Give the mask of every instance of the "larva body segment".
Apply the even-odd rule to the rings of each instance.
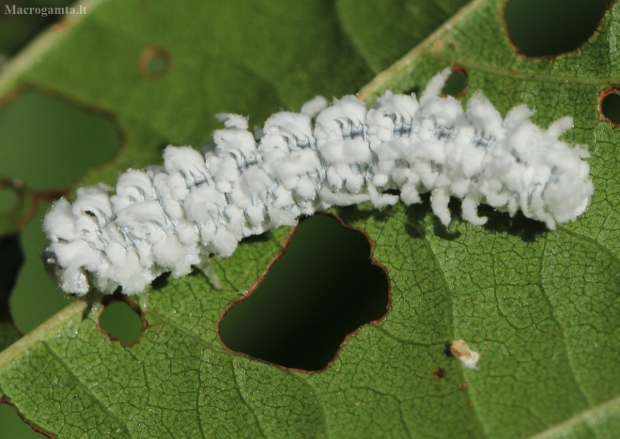
[[[515,108],[504,118],[480,92],[471,97],[465,111],[456,99],[438,97],[449,72],[448,68],[432,79],[418,103],[415,96],[384,94],[370,110],[354,96],[346,96],[327,107],[323,98],[316,98],[305,105],[302,113],[279,112],[267,120],[258,140],[248,131],[247,119],[237,115],[221,116],[226,128],[214,132],[215,149],[203,155],[188,147],[168,147],[164,153],[164,166],[128,171],[120,176],[113,196],[105,185],[79,189],[74,204],[62,199],[56,202],[44,220],[44,229],[51,242],[46,251],[47,264],[54,268],[61,286],[67,293],[83,295],[93,286],[103,292],[113,292],[120,285],[126,295],[144,292],[155,277],[170,270],[175,278],[189,273],[193,266],[202,266],[210,253],[230,257],[241,239],[284,225],[295,225],[299,216],[330,208],[369,201],[379,209],[402,200],[405,204],[420,203],[420,193],[431,192],[432,210],[446,226],[451,221],[448,203],[451,195],[462,200],[462,218],[479,226],[487,221],[476,213],[479,204],[485,203],[513,215],[520,210],[526,217],[545,222],[550,230],[557,224],[572,221],[585,210],[594,187],[589,179],[588,152],[558,140],[558,136],[573,125],[570,117],[558,120],[545,131],[528,120],[533,113],[523,105]],[[399,189],[400,196],[385,192]]]

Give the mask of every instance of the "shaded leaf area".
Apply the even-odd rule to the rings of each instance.
[[[549,232],[536,222],[484,209],[491,221],[483,228],[461,222],[457,206],[452,206],[454,221],[447,230],[430,213],[429,201],[407,208],[401,205],[379,212],[366,205],[336,211],[348,224],[363,229],[375,243],[374,257],[389,270],[393,308],[382,323],[365,326],[346,344],[333,364],[324,372],[309,374],[283,369],[224,351],[215,329],[223,309],[255,282],[280,249],[290,229],[273,230],[266,239],[242,244],[232,258],[212,260],[223,287],[215,292],[200,273],[163,283],[149,295],[148,329],[139,343],[128,349],[106,339],[80,301],[0,354],[0,388],[29,420],[60,437],[331,437],[354,438],[395,437],[513,438],[570,436],[578,438],[607,437],[618,429],[620,327],[619,186],[620,143],[614,130],[598,116],[598,95],[617,74],[614,52],[618,6],[612,7],[594,37],[579,51],[556,58],[524,63],[512,52],[501,21],[499,0],[476,0],[460,12],[449,24],[363,90],[365,98],[389,88],[399,91],[423,86],[435,72],[454,64],[468,68],[468,96],[480,88],[503,113],[523,101],[538,111],[534,121],[543,126],[564,115],[575,116],[575,129],[564,136],[569,142],[589,144],[595,192],[590,209],[575,222]],[[150,150],[143,153],[136,146],[186,132],[187,140],[200,133],[186,107],[164,118],[164,107],[150,105],[147,118],[136,111],[137,102],[145,102],[147,85],[153,87],[175,75],[175,64],[166,77],[146,85],[134,80],[135,92],[129,90],[118,113],[129,144],[114,166],[121,166],[132,156],[140,163],[149,158]],[[78,52],[87,35],[99,35],[104,57],[130,50],[132,42],[120,43],[130,26],[127,2],[108,9],[104,1],[90,17],[92,34],[77,25],[73,30],[82,40],[63,40],[71,52],[47,51],[45,60],[22,73],[43,83],[58,59]],[[460,337],[482,355],[478,370],[465,369],[457,359],[445,355],[446,344]],[[103,91],[103,84],[74,78],[84,95],[112,106],[116,90]],[[294,83],[293,74],[287,86],[273,86],[257,68],[249,76],[262,78],[280,94]],[[123,71],[110,68],[103,72],[124,83]],[[284,12],[280,7],[259,3],[273,14]],[[111,176],[109,169],[91,174],[89,178]],[[446,370],[441,380],[432,376],[437,367]],[[146,21],[133,39],[150,29]],[[302,98],[292,92],[290,106]],[[166,15],[172,29],[177,17]],[[170,28],[159,29],[163,41]],[[108,29],[119,31],[108,41]],[[166,46],[175,62],[175,48]]]
[[[25,183],[31,191],[61,191],[75,183],[88,169],[106,162],[113,158],[120,145],[120,135],[109,115],[98,114],[58,98],[32,91],[21,94],[0,108],[0,152],[2,159],[0,166],[0,174]]]
[[[417,45],[461,8],[470,0],[446,0],[430,1],[408,0],[391,0],[367,2],[361,2],[353,0],[337,0],[337,9],[343,25],[353,43],[375,74],[380,72],[388,67],[397,59],[403,56],[413,47]]]

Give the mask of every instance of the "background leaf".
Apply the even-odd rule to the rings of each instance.
[[[598,117],[598,94],[618,76],[615,62],[616,4],[607,13],[593,37],[580,50],[553,58],[526,61],[513,51],[502,24],[500,0],[477,0],[468,5],[423,43],[365,87],[361,95],[368,100],[388,87],[397,92],[423,86],[434,73],[454,64],[467,70],[469,83],[465,99],[480,88],[503,113],[523,102],[538,110],[534,121],[543,126],[564,115],[575,116],[575,128],[565,136],[567,142],[588,144],[595,192],[590,209],[576,221],[550,233],[539,223],[485,209],[490,221],[484,228],[462,223],[455,205],[451,227],[444,229],[431,214],[428,202],[408,208],[399,205],[379,213],[365,205],[335,211],[346,223],[364,230],[375,245],[374,257],[389,270],[392,308],[384,322],[365,326],[349,339],[327,370],[312,374],[281,368],[225,351],[215,330],[223,309],[257,280],[280,249],[289,231],[286,227],[269,233],[267,239],[242,244],[232,257],[213,261],[224,288],[215,292],[199,274],[171,281],[150,293],[146,331],[138,344],[128,349],[102,335],[83,302],[76,302],[0,354],[0,389],[27,418],[58,437],[481,437],[501,438],[552,437],[612,437],[620,428],[620,377],[619,358],[620,298],[618,142],[616,131]],[[45,35],[11,64],[0,79],[0,96],[27,84],[112,112],[126,142],[114,161],[89,173],[83,182],[114,181],[117,170],[160,162],[159,148],[166,143],[198,145],[216,125],[210,116],[220,110],[248,113],[257,124],[280,107],[294,109],[316,93],[339,95],[354,91],[388,63],[378,52],[392,35],[382,31],[368,43],[358,23],[372,23],[369,17],[346,18],[347,5],[313,2],[291,9],[276,2],[234,2],[225,6],[180,4],[174,12],[153,3],[109,0],[89,3],[92,12],[68,23],[60,33]],[[139,59],[145,48],[156,45],[171,55],[167,73],[158,79],[140,76]],[[447,343],[461,337],[482,354],[479,370],[465,370],[459,361],[444,354]],[[435,368],[445,368],[445,377],[438,381],[432,374]]]

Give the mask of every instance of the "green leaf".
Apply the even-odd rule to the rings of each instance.
[[[588,144],[595,191],[591,206],[577,221],[550,232],[538,223],[485,209],[491,221],[483,228],[461,222],[457,207],[447,230],[432,215],[428,201],[408,208],[399,205],[379,213],[367,205],[334,211],[347,223],[365,231],[374,244],[374,257],[389,271],[392,307],[384,322],[364,326],[352,336],[326,371],[311,374],[281,368],[228,352],[221,344],[215,329],[227,306],[254,283],[281,249],[290,229],[284,228],[268,233],[268,239],[243,243],[231,258],[213,260],[223,289],[213,290],[200,274],[174,280],[150,293],[146,333],[131,349],[110,341],[99,330],[85,303],[78,301],[0,353],[0,389],[29,420],[58,437],[448,437],[452,438],[613,437],[620,428],[620,253],[620,184],[616,170],[620,160],[618,133],[598,115],[598,94],[618,77],[614,37],[618,32],[617,3],[609,10],[593,37],[581,49],[555,58],[525,61],[513,53],[501,22],[501,0],[475,0],[360,92],[368,100],[388,87],[398,92],[424,86],[430,77],[447,66],[461,65],[469,74],[467,97],[480,88],[503,113],[522,102],[537,110],[534,121],[543,126],[564,115],[575,116],[575,128],[564,136],[568,142]],[[250,114],[256,124],[280,107],[294,109],[316,93],[340,95],[354,90],[388,62],[378,50],[390,44],[388,32],[377,32],[377,42],[363,35],[371,7],[360,7],[360,17],[346,18],[347,4],[306,2],[293,8],[274,2],[233,1],[216,5],[180,3],[173,15],[168,7],[151,3],[109,0],[89,3],[92,12],[73,21],[61,34],[49,34],[29,48],[0,78],[0,96],[27,82],[113,113],[126,138],[125,147],[110,165],[91,171],[84,182],[114,181],[117,170],[160,162],[159,147],[166,142],[198,145],[216,125],[210,115],[224,110]],[[170,53],[168,71],[159,79],[140,77],[139,58],[145,48],[156,45]],[[444,352],[448,343],[460,337],[482,355],[478,370],[470,370]],[[440,381],[433,377],[434,368],[447,371]]]

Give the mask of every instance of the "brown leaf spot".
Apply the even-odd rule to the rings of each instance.
[[[446,374],[446,370],[442,368],[438,367],[434,369],[433,370],[433,376],[435,380],[438,380],[444,378]]]
[[[159,79],[169,71],[171,66],[171,57],[168,51],[158,46],[150,46],[145,48],[140,56],[139,67],[140,74],[144,77],[151,80],[155,80]]]

